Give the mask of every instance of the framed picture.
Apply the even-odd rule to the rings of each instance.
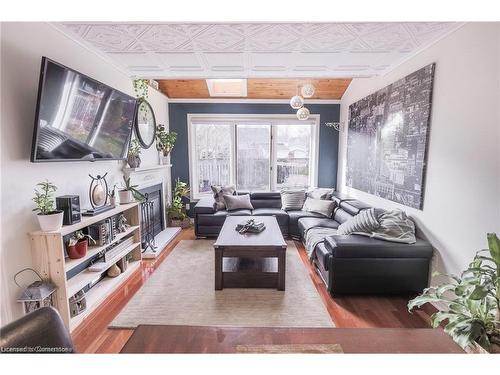
[[[349,126],[348,131],[346,184],[351,187],[413,208],[422,209],[424,192],[428,138],[429,134],[433,81],[435,66],[434,62],[349,106]]]

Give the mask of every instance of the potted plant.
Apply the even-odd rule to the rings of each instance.
[[[110,205],[113,206],[117,205],[116,204],[116,190],[117,184],[114,184],[112,188],[109,190],[108,195],[110,201]]]
[[[157,150],[161,153],[163,157],[167,157],[173,148],[177,138],[177,132],[169,132],[165,131],[165,126],[160,124],[157,126],[156,137],[156,146]]]
[[[45,182],[41,182],[36,185],[40,187],[40,191],[35,189],[35,196],[33,199],[37,207],[33,211],[38,211],[37,218],[42,231],[54,231],[58,230],[62,227],[63,219],[63,211],[54,209],[54,197],[53,195],[57,188],[54,184],[46,180]]]
[[[173,198],[170,206],[167,211],[168,215],[169,226],[176,227],[186,228],[190,226],[190,220],[185,210],[185,207],[183,202],[183,198],[187,198],[190,191],[189,185],[178,178],[176,184],[174,191]]]
[[[122,189],[118,191],[119,196],[120,204],[124,204],[131,203],[137,200],[141,200],[145,199],[144,195],[141,193],[136,189],[138,185],[132,185],[130,179],[130,177],[127,177],[123,176],[124,184],[122,185]]]
[[[449,281],[436,286],[425,289],[421,295],[408,302],[409,311],[430,302],[441,302],[447,307],[442,311],[437,312],[431,316],[431,323],[434,328],[443,323],[445,332],[449,334],[461,347],[470,352],[480,352],[484,350],[494,353],[500,353],[500,241],[494,232],[487,235],[489,249],[478,251],[467,269],[459,277],[454,275],[443,275],[448,277]],[[483,255],[484,251],[490,254]],[[438,272],[433,275],[441,275]]]
[[[140,155],[141,153],[141,147],[137,139],[132,139],[129,146],[127,160],[128,163],[131,168],[139,168],[141,163]]]
[[[73,233],[68,242],[67,251],[69,258],[74,259],[78,259],[83,257],[86,255],[88,248],[88,242],[91,241],[93,245],[97,242],[89,235],[84,233],[80,230]]]

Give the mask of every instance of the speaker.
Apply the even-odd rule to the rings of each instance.
[[[58,210],[62,210],[64,212],[63,219],[63,225],[71,225],[77,223],[81,221],[80,204],[79,196],[75,195],[63,195],[65,196],[56,197],[56,206]]]

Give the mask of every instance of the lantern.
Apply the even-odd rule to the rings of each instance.
[[[49,306],[54,306],[54,299],[56,288],[51,282],[44,281],[36,271],[30,268],[25,268],[14,275],[14,281],[19,288],[23,288],[17,281],[17,276],[26,271],[31,271],[38,276],[39,280],[32,283],[24,289],[17,300],[18,302],[23,303],[24,314],[27,314],[42,307]]]

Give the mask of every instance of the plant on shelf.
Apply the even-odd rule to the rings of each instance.
[[[175,144],[177,137],[177,132],[167,132],[164,125],[159,124],[157,127],[156,136],[156,147],[158,151],[162,153],[164,157],[168,156]]]
[[[37,217],[41,228],[44,231],[53,231],[58,230],[62,227],[63,217],[63,211],[54,209],[55,202],[54,201],[54,192],[58,189],[55,185],[47,180],[36,185],[40,187],[40,190],[35,189],[35,196],[33,199],[37,207],[32,211],[38,211]]]
[[[120,204],[124,204],[131,203],[137,200],[144,200],[145,196],[140,192],[136,189],[139,185],[132,185],[130,177],[123,176],[124,183],[122,184],[122,188],[118,191],[120,202]]]
[[[140,155],[142,151],[142,149],[137,139],[133,138],[130,142],[128,152],[127,161],[130,167],[132,168],[136,168],[140,167],[141,162]]]
[[[68,242],[67,250],[69,258],[74,259],[78,259],[83,257],[87,254],[89,240],[92,244],[96,244],[96,241],[89,235],[84,233],[80,230],[73,233]]]
[[[168,209],[168,218],[170,226],[180,226],[181,228],[185,228],[190,226],[190,220],[186,212],[183,199],[190,197],[188,195],[190,191],[189,185],[178,178],[176,184],[173,194],[173,198],[169,208]]]
[[[408,302],[409,311],[430,302],[444,303],[447,307],[442,311],[437,312],[430,317],[433,328],[438,327],[441,323],[445,324],[444,330],[463,348],[469,351],[481,351],[481,348],[494,353],[500,352],[500,241],[496,234],[490,232],[487,236],[489,249],[478,251],[467,269],[459,276],[435,273],[434,275],[440,275],[448,277],[449,281],[436,286],[425,289],[421,295]]]
[[[108,196],[110,201],[110,205],[115,206],[116,204],[116,192],[117,184],[114,184],[112,188],[110,190],[109,188]]]

